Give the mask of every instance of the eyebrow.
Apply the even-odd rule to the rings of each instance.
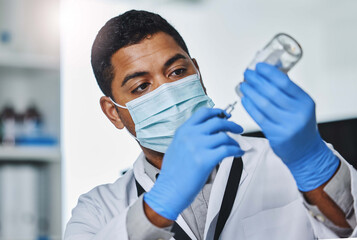
[[[136,72],[132,74],[127,75],[124,79],[121,85],[122,87],[131,79],[138,77],[143,76],[149,73],[144,71],[142,72]]]
[[[126,76],[125,77],[121,85],[122,87],[130,80],[137,77],[143,76],[149,73],[146,71],[140,71],[142,72],[137,72],[130,74]],[[168,67],[178,60],[181,59],[186,59],[184,60],[188,59],[183,55],[179,53],[178,53],[165,62],[164,67]]]
[[[187,59],[185,56],[179,53],[177,54],[169,59],[169,61],[168,59],[164,65],[165,67],[169,67],[171,65],[176,61],[180,59]]]

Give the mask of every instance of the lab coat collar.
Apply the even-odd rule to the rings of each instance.
[[[134,174],[135,178],[144,189],[147,192],[153,187],[154,183],[150,178],[145,172],[145,168],[144,163],[146,161],[145,156],[143,152],[141,152],[134,164],[133,167]]]
[[[243,151],[249,151],[252,147],[251,143],[247,140],[247,137],[242,136],[239,134],[235,134],[229,133],[227,134],[238,142],[240,146]]]

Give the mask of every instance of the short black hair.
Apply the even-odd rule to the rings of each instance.
[[[138,43],[148,36],[159,32],[163,32],[171,36],[182,49],[189,55],[189,52],[183,39],[176,29],[163,18],[160,15],[146,11],[131,10],[111,19],[101,28],[96,37],[92,47],[91,58],[91,62],[94,74],[98,84],[105,96],[113,97],[111,87],[112,81],[114,77],[113,67],[111,61],[112,56],[121,48]]]

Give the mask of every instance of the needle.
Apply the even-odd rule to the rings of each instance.
[[[231,113],[234,109],[234,108],[237,103],[237,101],[233,102],[233,103],[228,105],[224,110],[225,110],[227,114],[231,114]],[[226,115],[223,113],[222,113],[217,116],[221,118],[226,118]]]
[[[237,101],[236,101],[233,103],[228,105],[225,109],[225,110],[228,114],[232,114],[231,113],[234,109],[234,108],[237,103]]]

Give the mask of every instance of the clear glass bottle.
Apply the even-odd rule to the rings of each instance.
[[[299,43],[293,38],[287,34],[283,33],[278,33],[280,34],[275,35],[271,41],[261,50],[257,52],[254,58],[248,66],[248,69],[255,70],[256,64],[260,62],[264,62],[275,66],[281,70],[282,72],[287,73],[301,58],[303,54],[303,51]],[[239,97],[242,97],[242,93],[240,91],[240,83],[234,88]]]
[[[260,51],[258,51],[255,57],[248,67],[250,69],[255,69],[255,65],[259,62],[265,62],[269,64],[273,65],[277,67],[282,71],[286,73],[301,59],[303,52],[301,47],[299,43],[295,39],[288,35],[284,33],[280,33],[275,35],[271,41]]]

